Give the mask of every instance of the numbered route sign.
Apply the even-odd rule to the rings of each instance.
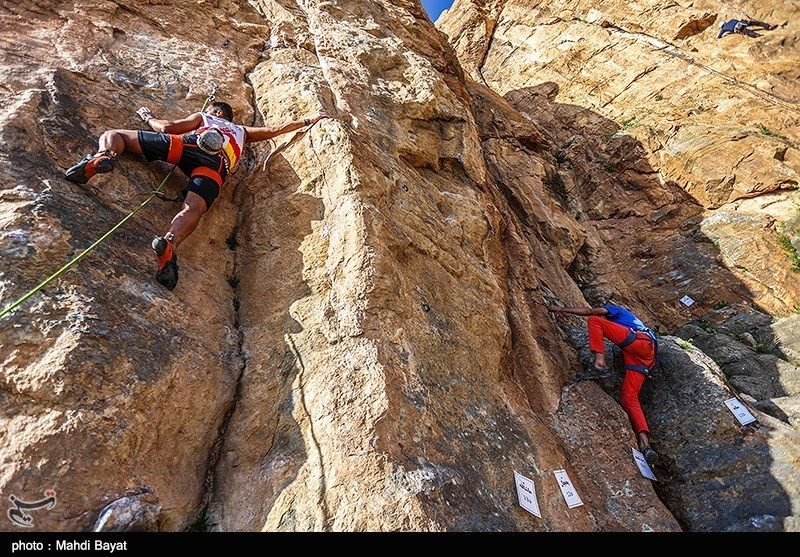
[[[756,421],[756,419],[750,412],[747,407],[735,397],[724,401],[727,406],[737,419],[742,426]]]
[[[584,504],[574,487],[565,470],[562,469],[553,471],[555,476],[568,507],[573,508]]]
[[[658,481],[655,476],[646,460],[644,456],[641,452],[634,448],[632,448],[633,455],[635,463],[639,469],[641,474],[645,477],[654,481]]]
[[[514,471],[515,482],[520,506],[532,514],[541,519],[541,515],[534,487],[533,481],[521,475]]]

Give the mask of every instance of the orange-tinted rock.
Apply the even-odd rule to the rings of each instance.
[[[754,38],[742,35],[717,36],[719,23],[743,15],[722,1],[665,4],[654,2],[543,2],[536,0],[499,0],[489,3],[459,0],[436,23],[449,36],[467,73],[497,91],[554,139],[551,152],[563,155],[564,172],[575,171],[578,176],[568,181],[587,184],[570,190],[574,213],[580,221],[589,220],[589,243],[598,246],[589,289],[616,290],[616,296],[632,299],[622,284],[635,285],[637,290],[657,289],[646,304],[652,309],[664,301],[673,307],[660,309],[653,314],[665,327],[677,326],[688,314],[672,301],[690,294],[706,311],[719,302],[751,302],[773,313],[792,312],[800,297],[790,260],[779,250],[770,250],[761,264],[776,271],[772,279],[753,289],[754,280],[728,250],[693,257],[695,268],[724,265],[724,279],[675,265],[697,248],[687,244],[685,231],[698,213],[695,203],[711,211],[727,206],[759,220],[760,234],[769,245],[778,242],[782,227],[794,217],[795,209],[767,218],[748,201],[765,196],[794,199],[800,179],[800,88],[797,84],[798,7],[795,2],[747,2],[741,8],[750,17],[779,26]],[[615,143],[622,134],[639,150],[634,163],[620,167]],[[667,235],[649,225],[619,218],[630,215],[632,205],[641,214],[647,212],[675,231]],[[647,267],[637,262],[641,247],[627,244],[619,235],[633,236],[649,245]],[[593,241],[591,228],[614,228],[617,236]],[[632,172],[637,172],[634,189],[646,195],[646,206],[630,198]],[[609,270],[608,259],[628,260],[620,274]],[[736,232],[724,230],[727,243],[737,243]],[[674,192],[676,185],[690,195],[684,198]],[[673,296],[662,288],[665,277]],[[584,214],[582,204],[595,209]],[[570,157],[578,144],[581,154]],[[626,147],[628,161],[635,151]],[[619,192],[616,182],[627,182]],[[681,279],[669,280],[672,272]]]
[[[0,288],[4,308],[125,217],[158,184],[170,166],[123,154],[112,172],[81,187],[63,180],[63,171],[94,146],[97,135],[108,127],[143,128],[133,110],[147,104],[159,116],[180,117],[200,108],[213,80],[241,123],[278,126],[322,110],[333,116],[306,131],[247,147],[242,161],[193,235],[179,249],[181,281],[169,292],[155,282],[150,239],[165,229],[179,205],[153,201],[87,257],[0,322],[1,496],[36,497],[50,488],[59,494],[56,506],[33,517],[38,530],[151,530],[384,531],[680,531],[683,526],[632,462],[633,431],[613,397],[592,385],[570,384],[581,363],[564,330],[545,303],[583,304],[592,291],[615,292],[650,320],[685,322],[673,288],[681,276],[666,276],[666,253],[686,257],[677,267],[710,292],[735,292],[736,277],[702,266],[713,259],[712,241],[695,242],[706,214],[677,184],[655,197],[656,174],[640,141],[621,133],[603,142],[579,130],[617,131],[613,121],[597,112],[558,102],[552,86],[503,96],[466,76],[445,36],[430,25],[418,2],[226,2],[209,6],[181,1],[99,5],[89,14],[78,3],[43,11],[36,2],[23,2],[2,18],[21,35],[2,68],[10,108],[1,119],[0,146],[9,161],[2,173]],[[533,479],[542,514],[539,519],[519,508],[513,471]],[[568,510],[552,472],[565,468],[586,504]],[[540,101],[554,108],[549,121],[532,122],[526,110]],[[635,226],[656,228],[651,248],[629,233]],[[638,286],[663,275],[660,288],[640,297]],[[165,190],[175,195],[186,181],[176,170]],[[676,34],[704,24],[675,21]],[[632,279],[623,289],[613,287],[621,275]],[[795,453],[784,447],[781,467]],[[675,416],[664,413],[662,432]],[[636,266],[627,256],[638,248]]]

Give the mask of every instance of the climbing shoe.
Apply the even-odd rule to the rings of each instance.
[[[177,256],[174,251],[172,243],[164,237],[156,236],[152,242],[152,248],[158,259],[158,269],[155,275],[156,280],[165,287],[170,290],[174,289],[178,281],[178,271]]]
[[[659,457],[655,450],[650,446],[648,445],[641,451],[645,459],[650,466],[657,464]]]
[[[600,368],[593,366],[588,370],[584,370],[576,374],[577,381],[598,379],[606,377],[609,375],[610,371],[608,367]]]
[[[89,153],[78,163],[68,169],[65,174],[65,178],[69,181],[81,184],[86,184],[96,173],[107,173],[112,171],[114,167],[114,162],[111,154],[107,151],[103,151],[95,154]]]

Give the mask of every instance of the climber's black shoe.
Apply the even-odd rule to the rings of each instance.
[[[96,173],[107,173],[112,171],[114,167],[114,162],[112,156],[105,151],[95,154],[89,153],[79,162],[68,169],[65,174],[65,178],[69,181],[81,184],[86,184]]]
[[[577,381],[598,379],[606,377],[611,373],[608,367],[600,368],[593,366],[592,365],[591,369],[582,371],[576,374]]]
[[[164,237],[156,236],[152,242],[151,246],[158,259],[158,269],[155,275],[156,280],[165,287],[170,290],[174,289],[178,281],[178,269],[177,258],[172,243]]]
[[[658,463],[659,458],[658,454],[652,447],[648,445],[641,451],[645,459],[651,467]]]

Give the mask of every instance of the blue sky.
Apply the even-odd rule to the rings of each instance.
[[[453,1],[454,0],[420,0],[427,13],[432,22],[435,22],[437,18],[438,18],[442,11],[450,7]]]

